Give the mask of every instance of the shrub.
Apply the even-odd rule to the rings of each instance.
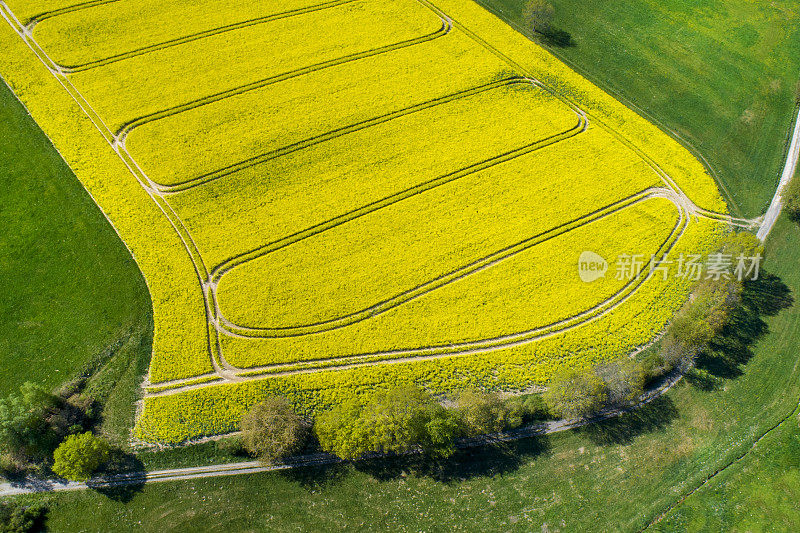
[[[271,464],[301,451],[306,443],[308,435],[308,427],[305,421],[296,414],[286,399],[272,396],[253,406],[242,418],[240,426],[242,433],[241,439],[245,449],[264,463]]]
[[[248,450],[245,448],[243,440],[240,436],[234,436],[217,440],[215,444],[216,449],[229,455],[238,456],[245,456],[249,454]]]
[[[52,469],[55,474],[72,481],[85,481],[107,461],[110,450],[107,442],[95,436],[89,431],[82,434],[68,436],[54,452],[54,463]]]
[[[483,392],[477,389],[468,389],[459,394],[457,400],[457,408],[462,420],[466,433],[471,436],[498,432],[507,429],[519,427],[522,422],[522,405],[518,403],[507,402],[497,393],[491,393]]]
[[[354,459],[368,453],[402,453],[420,446],[426,454],[436,457],[447,457],[455,451],[454,442],[459,433],[459,422],[456,416],[437,403],[429,394],[414,386],[401,386],[388,391],[375,393],[363,404],[354,398],[346,401],[319,416],[315,425],[317,435],[323,449],[345,459]]]
[[[512,409],[519,413],[522,418],[522,423],[547,420],[552,418],[544,398],[541,394],[527,394],[529,395],[518,396],[510,398],[507,401],[510,405]]]
[[[17,502],[8,501],[6,502],[0,502],[0,532],[5,533],[26,533],[40,530],[48,507],[41,503],[36,503],[29,505],[23,505]]]
[[[604,382],[593,370],[585,370],[569,369],[556,375],[544,395],[544,399],[552,413],[561,418],[571,419],[588,417],[598,412],[606,402],[607,392]]]
[[[629,405],[636,401],[643,393],[645,380],[645,372],[641,365],[629,358],[620,358],[596,368],[596,372],[603,381],[607,390],[607,403],[616,406],[624,406]]]
[[[0,443],[6,451],[17,459],[28,460],[40,460],[49,455],[58,441],[58,437],[48,422],[48,418],[53,414],[58,403],[58,399],[41,387],[29,382],[20,385],[19,394],[12,394],[5,398],[0,400]]]

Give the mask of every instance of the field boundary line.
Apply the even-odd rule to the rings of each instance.
[[[325,132],[254,156],[186,180],[170,184],[162,184],[154,182],[157,189],[165,194],[177,194],[239,172],[243,170],[317,145],[349,134],[380,125],[420,112],[432,109],[486,92],[517,84],[524,85],[530,83],[536,88],[540,88],[534,81],[520,76],[511,77],[462,90],[432,99],[395,111],[336,128]]]
[[[529,330],[482,340],[449,344],[441,346],[386,351],[344,356],[336,359],[362,360],[368,358],[372,360],[364,363],[353,362],[339,367],[335,366],[319,369],[312,368],[265,375],[258,373],[259,370],[272,369],[272,366],[262,367],[238,368],[244,372],[236,374],[236,382],[273,378],[288,375],[311,373],[322,371],[334,371],[362,366],[387,365],[477,354],[523,345],[566,332],[594,321],[613,311],[635,294],[642,285],[654,275],[654,271],[648,267],[654,261],[652,257],[638,274],[615,294],[603,302],[583,312],[554,323]],[[663,258],[674,246],[682,235],[689,223],[689,218],[680,204],[673,201],[677,211],[676,222],[671,232],[653,256]],[[155,394],[149,394],[147,397],[169,395],[204,387],[202,385],[177,387]],[[654,198],[671,198],[674,194],[673,190],[665,195],[663,189],[633,203],[638,203]]]
[[[125,122],[115,135],[115,141],[124,145],[126,138],[132,130],[148,123],[170,117],[190,110],[253,91],[293,78],[367,58],[376,56],[428,42],[448,35],[452,28],[446,20],[442,19],[442,25],[438,31],[417,37],[343,56],[272,76],[187,102],[155,112]]]
[[[137,175],[136,170],[120,153],[114,141],[113,134],[77,89],[71,83],[67,77],[48,62],[53,63],[45,52],[24,28],[3,0],[0,0],[0,14],[28,47],[34,55],[49,71],[88,118],[119,157],[170,223],[184,247],[195,271],[204,303],[204,308],[207,333],[206,345],[209,352],[210,361],[215,372],[223,377],[229,377],[225,369],[218,359],[218,354],[213,350],[216,346],[211,340],[210,327],[211,317],[206,296],[202,289],[204,276],[200,273],[200,267],[206,272],[202,261],[198,264],[193,255],[194,243],[186,240],[179,227],[182,223],[181,219],[176,220],[170,215],[171,207],[158,197],[157,192]],[[150,381],[148,376],[145,382]]]
[[[212,269],[209,282],[216,285],[226,273],[243,264],[291,245],[295,243],[384,208],[409,198],[462,178],[488,169],[567,140],[585,131],[587,127],[585,120],[579,116],[576,125],[567,130],[533,142],[513,150],[470,165],[399,191],[383,198],[376,200],[344,213],[248,251],[235,255]]]
[[[793,131],[791,135],[785,163],[775,194],[765,215],[762,223],[757,232],[757,237],[763,242],[765,241],[775,224],[783,208],[783,193],[785,189],[795,176],[800,155],[800,109],[795,119],[795,123]]]
[[[72,12],[87,9],[89,8],[121,1],[119,0],[91,0],[54,10],[42,12],[29,18],[22,27],[30,32],[36,24],[44,20]]]

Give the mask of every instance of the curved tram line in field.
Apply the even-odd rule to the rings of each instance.
[[[275,13],[232,23],[207,30],[167,40],[104,58],[76,65],[66,65],[55,63],[61,71],[67,74],[75,73],[106,65],[134,57],[176,46],[215,35],[294,16],[301,15],[360,1],[361,0],[335,0],[283,12]],[[72,8],[68,8],[35,17],[24,27],[31,35],[35,26],[44,20],[63,14],[77,10],[120,1],[121,0],[103,0]]]
[[[41,20],[74,10],[118,0],[104,0],[82,4],[34,17],[26,26],[20,23],[4,2],[0,0],[0,13],[51,72],[94,124],[167,218],[179,236],[194,265],[199,283],[203,290],[208,328],[207,344],[214,373],[189,378],[162,382],[151,388],[150,396],[171,394],[219,383],[262,379],[267,376],[314,372],[323,368],[333,370],[369,365],[397,363],[486,352],[532,342],[576,328],[611,312],[633,295],[650,276],[648,263],[640,274],[609,299],[577,315],[542,327],[493,338],[456,344],[348,356],[243,369],[229,365],[221,352],[218,335],[256,337],[285,336],[286,330],[237,327],[221,316],[216,297],[216,286],[225,273],[246,262],[429,189],[575,136],[586,130],[591,119],[643,159],[664,182],[665,187],[646,190],[485,257],[356,313],[329,322],[303,326],[288,333],[301,335],[346,326],[410,301],[438,288],[490,267],[524,250],[650,198],[667,198],[675,205],[679,216],[671,234],[658,251],[658,258],[668,253],[683,233],[691,217],[702,217],[750,228],[754,222],[700,209],[692,202],[666,172],[646,154],[620,134],[574,104],[569,98],[539,81],[517,63],[447,15],[428,0],[417,0],[438,15],[442,21],[442,28],[433,34],[332,60],[255,82],[133,120],[113,133],[67,77],[74,71],[56,64],[33,38],[31,29]],[[209,272],[191,235],[168,201],[169,196],[244,168],[356,131],[499,85],[529,82],[556,97],[576,113],[577,125],[569,130],[466,168],[421,184],[231,259]],[[454,26],[512,67],[522,75],[447,96],[342,128],[249,159],[226,168],[172,185],[158,184],[149,179],[125,148],[125,140],[130,131],[143,124],[291,78],[434,39],[447,34]],[[252,20],[199,33],[131,52],[137,55],[268,20]],[[301,13],[335,6],[353,0],[341,0],[300,9]],[[123,58],[122,54],[99,61],[109,63]],[[91,63],[74,69],[91,68]]]

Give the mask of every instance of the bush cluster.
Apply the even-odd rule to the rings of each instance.
[[[12,501],[0,501],[0,533],[26,533],[41,530],[47,510],[46,504],[38,503],[24,505],[18,502]]]
[[[85,481],[107,459],[109,450],[107,442],[93,436],[89,430],[96,420],[96,403],[92,398],[75,392],[69,387],[62,388],[56,395],[35,384],[27,382],[21,385],[18,392],[0,399],[0,473],[5,477],[22,476],[29,472],[48,475],[50,469],[56,474],[75,481]]]
[[[800,220],[800,175],[796,174],[788,184],[782,196],[785,207],[794,220]]]

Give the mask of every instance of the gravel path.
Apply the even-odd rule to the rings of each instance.
[[[800,110],[796,120],[795,126],[786,161],[780,181],[772,201],[757,232],[757,236],[762,242],[766,240],[781,212],[783,206],[782,199],[782,193],[795,173],[800,153]]]

